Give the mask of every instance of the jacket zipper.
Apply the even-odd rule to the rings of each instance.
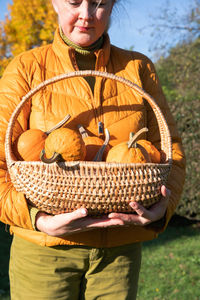
[[[98,118],[97,109],[94,105],[94,101],[95,97],[94,98],[95,93],[95,89],[96,83],[95,81],[94,88],[94,92],[92,92],[91,88],[87,81],[85,80],[84,79],[85,83],[90,91],[91,99],[91,104],[94,114],[94,115],[96,122],[97,126],[97,130],[98,136],[104,138],[104,129],[103,114],[102,103],[101,99],[102,89],[102,83],[103,83],[105,79],[103,78],[101,82],[99,94],[100,100],[99,102],[100,106],[100,114]],[[73,51],[71,51],[71,55],[72,63],[73,66],[75,71],[79,71],[79,69],[76,61],[75,52]]]

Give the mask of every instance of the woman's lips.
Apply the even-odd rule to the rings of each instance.
[[[93,28],[91,27],[78,26],[79,31],[83,32],[87,32]]]

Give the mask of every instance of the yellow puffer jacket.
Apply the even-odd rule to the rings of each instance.
[[[173,141],[173,166],[167,186],[172,192],[164,224],[158,229],[153,225],[145,227],[135,226],[94,230],[90,232],[73,234],[64,238],[56,238],[37,231],[33,230],[26,200],[23,194],[16,191],[9,179],[6,166],[4,148],[5,133],[10,116],[14,109],[21,99],[28,91],[49,78],[64,73],[77,70],[74,50],[66,45],[61,38],[57,30],[52,44],[25,52],[16,57],[9,65],[0,81],[0,220],[5,223],[11,225],[10,232],[40,245],[79,244],[88,245],[96,247],[109,247],[152,239],[157,236],[157,232],[163,231],[173,213],[180,198],[183,186],[185,174],[185,160],[180,138],[177,132],[176,126],[165,99],[152,63],[149,59],[140,53],[123,50],[111,45],[108,36],[105,36],[103,48],[96,51],[96,70],[109,72],[128,79],[140,86],[156,100],[163,112],[169,125]],[[142,97],[138,95],[131,89],[119,83],[97,77],[93,94],[85,79],[80,77],[61,81],[46,87],[33,96],[31,101],[25,105],[24,110],[20,115],[14,129],[14,138],[29,127],[36,128],[46,131],[51,128],[68,114],[72,115],[68,125],[73,128],[81,123],[91,134],[98,135],[98,122],[102,121],[112,137],[110,144],[114,145],[128,139],[130,131],[136,132],[145,126],[149,128],[147,138],[159,148],[160,140],[156,119],[153,112]]]

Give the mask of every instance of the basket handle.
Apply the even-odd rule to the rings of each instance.
[[[161,150],[165,152],[166,156],[166,159],[171,165],[172,161],[172,149],[171,138],[168,126],[165,119],[163,114],[154,99],[140,87],[131,81],[119,76],[117,76],[111,73],[95,71],[93,70],[86,70],[82,71],[76,71],[63,74],[56,76],[44,81],[37,86],[31,90],[24,96],[23,96],[21,101],[16,107],[12,114],[10,119],[8,125],[5,138],[5,147],[6,161],[9,166],[13,164],[16,160],[12,152],[11,148],[11,144],[14,124],[17,118],[21,111],[24,104],[35,94],[41,89],[53,83],[69,78],[77,77],[84,76],[82,77],[89,76],[97,76],[117,81],[131,88],[137,92],[148,102],[155,114],[158,123],[161,140]]]

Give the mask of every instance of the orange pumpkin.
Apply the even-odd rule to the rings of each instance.
[[[161,154],[160,152],[150,141],[146,140],[138,140],[137,143],[145,148],[148,153],[149,153],[151,160],[152,163],[160,163],[161,161]]]
[[[15,155],[15,156],[18,160],[33,161],[39,161],[40,159],[40,154],[45,145],[45,141],[47,137],[50,133],[56,129],[61,127],[62,126],[70,119],[70,115],[66,115],[66,117],[58,123],[51,129],[48,131],[44,132],[39,129],[29,129],[25,131],[19,136],[17,138],[14,142],[13,145],[13,151]]]
[[[89,136],[88,134],[82,125],[78,125],[79,131],[80,132],[86,147],[86,154],[85,161],[92,161],[95,159],[96,155],[102,146],[103,146],[104,142],[100,137],[94,136]],[[109,150],[110,150],[110,146],[108,145],[106,145],[102,156],[102,160],[105,161],[107,155]]]
[[[44,150],[42,152],[41,156],[41,160],[46,163],[52,163],[56,161],[62,160],[67,161],[75,161],[84,160],[84,159],[86,155],[86,148],[82,138],[79,132],[76,131],[68,128],[59,128],[50,133],[48,137],[47,138],[46,137]]]
[[[40,159],[40,153],[43,148],[44,148],[45,140],[47,138],[47,134],[44,132],[38,129],[29,129],[22,133],[15,141],[13,145],[13,150],[15,155],[18,160],[33,161],[39,161]]]
[[[110,150],[107,155],[106,162],[110,162],[129,163],[146,163],[151,162],[150,156],[149,155],[145,148],[136,142],[137,138],[142,132],[140,131],[135,135],[132,134],[134,133],[130,133],[130,137],[128,142],[123,142],[114,146]]]

